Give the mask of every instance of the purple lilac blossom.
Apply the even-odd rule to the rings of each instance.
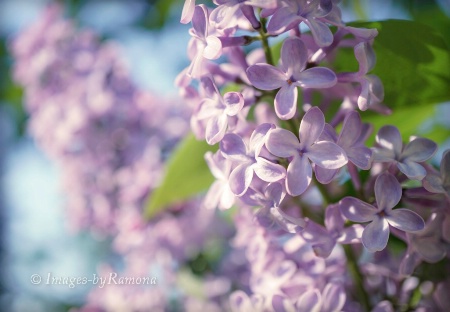
[[[446,194],[446,196],[450,198],[450,150],[446,150],[443,154],[440,164],[440,169],[439,173],[435,172],[429,172],[423,180],[423,185],[425,189],[433,193],[441,193]]]
[[[293,118],[296,112],[298,91],[296,87],[309,88],[329,88],[336,84],[337,79],[333,71],[324,67],[317,67],[306,69],[308,52],[305,45],[301,39],[297,38],[289,38],[284,41],[281,49],[280,68],[278,68],[268,64],[258,63],[249,67],[247,71],[248,78],[255,87],[262,90],[272,90],[280,88],[275,98],[275,110],[279,118],[285,120]]]
[[[303,21],[310,29],[313,35],[315,42],[321,47],[325,47],[331,45],[333,41],[333,34],[327,25],[317,18],[325,17],[331,11],[332,7],[331,5],[321,6],[323,1],[315,0],[311,1],[303,0],[285,0],[286,5],[281,6],[274,14],[269,22],[267,29],[270,34],[277,35],[298,26]]]
[[[270,131],[267,138],[266,145],[267,149],[274,155],[280,157],[289,159],[289,164],[287,169],[286,188],[288,193],[293,196],[297,196],[301,194],[306,190],[310,183],[312,178],[312,168],[310,161],[319,166],[328,169],[336,169],[344,166],[347,162],[347,157],[344,152],[339,146],[332,142],[324,141],[318,141],[325,125],[324,115],[319,108],[313,106],[305,115],[300,123],[299,134],[299,139],[291,132],[287,130],[279,128]]]
[[[349,161],[359,168],[365,170],[370,169],[372,156],[372,151],[364,145],[365,138],[367,137],[367,132],[370,128],[364,127],[361,121],[359,114],[355,111],[351,111],[346,116],[343,123],[341,132],[337,138],[334,129],[330,126],[325,126],[322,136],[325,140],[330,141],[335,143],[343,149],[347,156]],[[338,170],[324,169],[316,165],[315,170],[316,176],[319,182],[326,184],[330,182],[338,172]]]
[[[139,89],[132,82],[128,70],[121,59],[118,47],[111,43],[100,44],[94,34],[88,31],[77,31],[70,21],[62,19],[61,7],[49,6],[40,20],[17,37],[11,46],[16,59],[14,69],[15,79],[25,87],[26,100],[25,105],[30,116],[28,128],[42,149],[54,158],[64,170],[63,179],[64,188],[67,192],[67,208],[71,226],[76,230],[90,228],[100,233],[113,233],[116,210],[140,205],[150,191],[156,187],[162,177],[162,162],[167,156],[164,151],[169,151],[188,128],[188,110],[174,100],[164,99]]]
[[[397,164],[398,169],[410,179],[421,180],[426,176],[426,170],[420,163],[428,160],[437,152],[437,144],[430,140],[425,138],[416,138],[412,140],[404,146],[402,140],[400,133],[396,127],[389,125],[381,127],[376,137],[377,147],[372,148],[374,154],[373,158],[374,162],[387,162]]]
[[[192,77],[199,78],[202,72],[202,68],[204,59],[213,60],[219,58],[222,52],[222,45],[220,40],[217,36],[213,35],[212,29],[209,24],[209,15],[208,8],[203,5],[197,5],[195,7],[192,19],[192,28],[191,32],[192,38],[189,44],[188,53],[192,60],[191,64],[188,68],[187,74]]]
[[[377,206],[371,205],[353,197],[345,197],[340,202],[340,208],[343,215],[349,220],[355,222],[370,222],[364,229],[362,236],[362,243],[370,252],[381,251],[386,247],[389,237],[389,226],[392,226],[402,231],[409,232],[416,232],[422,230],[425,225],[421,216],[410,210],[402,208],[392,209],[401,201],[402,189],[399,183],[395,177],[389,173],[386,172],[379,175],[375,183],[375,196]]]
[[[239,135],[232,133],[227,133],[220,143],[220,149],[224,157],[238,164],[232,171],[229,178],[230,186],[235,195],[240,196],[244,194],[250,185],[255,174],[264,181],[269,182],[277,182],[285,177],[286,171],[284,167],[278,164],[273,163],[264,158],[259,156],[261,148],[263,147],[267,133],[276,126],[269,124],[262,124],[255,129],[250,138],[248,147]]]

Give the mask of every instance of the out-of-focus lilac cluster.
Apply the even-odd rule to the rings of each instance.
[[[139,89],[133,83],[127,68],[121,59],[118,47],[112,43],[101,43],[93,33],[87,30],[78,31],[72,22],[63,18],[60,6],[50,6],[43,17],[19,36],[13,43],[12,48],[16,61],[14,71],[15,79],[24,86],[26,108],[30,116],[28,129],[40,146],[58,162],[62,172],[67,199],[67,207],[72,225],[76,230],[90,228],[99,233],[114,233],[116,216],[121,209],[141,209],[146,196],[158,185],[163,173],[163,162],[177,141],[183,136],[189,126],[187,119],[189,108],[181,105],[174,99],[166,99]]]
[[[377,63],[373,44],[379,31],[347,26],[342,20],[338,0],[215,0],[213,8],[186,0],[181,19],[182,24],[192,22],[191,37],[187,50],[191,63],[176,80],[181,95],[194,107],[190,125],[197,138],[220,147],[216,153],[206,153],[205,158],[216,179],[206,196],[202,206],[224,210],[236,206],[238,210],[236,247],[246,250],[250,278],[247,287],[233,292],[230,298],[231,309],[238,311],[394,311],[401,310],[434,311],[448,308],[443,292],[450,278],[450,151],[444,152],[438,171],[426,162],[434,156],[439,146],[429,139],[413,137],[406,144],[396,126],[386,125],[377,130],[375,146],[365,144],[373,129],[372,125],[363,123],[359,111],[371,110],[383,114],[391,113],[384,103],[384,88],[380,78],[370,72]],[[356,72],[338,70],[335,62],[337,53],[351,49],[359,66]],[[317,276],[311,273],[315,266],[321,267]],[[249,216],[248,207],[254,207],[253,216]]]

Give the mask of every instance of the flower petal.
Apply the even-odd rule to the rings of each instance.
[[[228,116],[233,116],[237,115],[244,105],[244,99],[241,93],[237,92],[228,92],[223,95],[224,104],[226,105],[225,112]]]
[[[359,65],[359,69],[358,73],[361,75],[364,75],[373,68],[376,62],[376,56],[372,47],[368,42],[361,42],[354,47],[354,50],[355,56],[358,61]]]
[[[343,229],[340,236],[338,237],[337,242],[341,244],[347,244],[358,243],[360,240],[364,229],[362,225],[358,224],[355,224],[351,226]]]
[[[308,187],[311,181],[312,175],[312,168],[307,157],[298,156],[294,156],[293,160],[289,165],[287,169],[287,176],[286,185],[287,191],[290,195],[295,196],[301,195]]]
[[[385,218],[375,217],[373,221],[366,226],[363,232],[362,237],[362,242],[365,247],[371,252],[381,251],[386,247],[389,237],[389,224]]]
[[[306,70],[297,75],[293,75],[296,80],[295,84],[296,84],[304,88],[329,88],[333,86],[337,83],[337,78],[334,72],[328,68],[322,67],[315,67]]]
[[[440,165],[440,169],[441,177],[443,181],[443,185],[445,189],[446,188],[449,195],[450,197],[450,150],[446,150],[443,154],[442,159]]]
[[[275,99],[275,111],[277,115],[280,119],[285,120],[291,119],[295,115],[297,107],[297,102],[298,92],[297,87],[293,84],[289,85],[287,84],[283,86],[277,93]]]
[[[311,31],[315,41],[319,47],[326,47],[330,45],[333,41],[333,35],[330,29],[325,23],[321,22],[314,18],[307,18],[309,19],[303,21],[307,24]]]
[[[407,144],[402,152],[400,160],[403,162],[407,161],[416,162],[423,162],[431,158],[436,152],[438,147],[436,143],[428,139],[424,138],[416,138]]]
[[[264,181],[269,182],[274,182],[278,181],[282,179],[286,176],[286,169],[282,166],[278,164],[273,163],[261,157],[257,157],[256,159],[257,163],[258,164],[254,165],[254,170],[257,176]]]
[[[217,116],[214,116],[210,119],[208,121],[205,132],[205,138],[207,142],[209,145],[213,145],[217,143],[222,139],[225,134],[227,127],[227,120],[228,120],[226,115],[221,115]]]
[[[297,37],[290,37],[284,41],[281,50],[281,62],[280,67],[286,72],[288,77],[294,74],[298,74],[302,72],[306,66],[307,60],[308,55],[307,50],[305,45],[301,39]]]
[[[252,180],[253,176],[253,168],[247,164],[241,164],[234,169],[230,175],[229,182],[230,180],[230,186],[232,191],[236,196],[240,196],[243,195],[248,188]]]
[[[375,191],[375,196],[378,206],[378,210],[381,211],[383,210],[388,211],[394,207],[398,204],[401,198],[402,194],[402,189],[400,184],[394,176],[389,173],[385,172],[378,176],[377,180],[376,180],[374,189]]]
[[[321,110],[317,107],[313,107],[307,111],[304,116],[300,124],[299,133],[300,142],[305,146],[309,147],[315,143],[321,135],[323,130],[325,126],[325,118]]]
[[[277,89],[286,84],[287,78],[285,74],[279,69],[271,65],[263,63],[259,63],[249,67],[246,72],[249,80],[256,88],[263,90],[272,90]]]
[[[377,213],[377,209],[373,206],[356,198],[352,197],[345,197],[339,202],[340,209],[345,218],[351,221],[356,222],[368,222],[374,219],[374,217]]]
[[[348,161],[347,157],[344,151],[337,144],[330,142],[325,141],[321,141],[316,143],[309,147],[308,152],[304,154],[315,164],[326,169],[336,169],[340,168],[345,165]]]
[[[352,111],[347,114],[344,120],[341,132],[338,139],[338,145],[345,149],[354,145],[358,140],[361,133],[362,124],[360,116],[356,111]]]
[[[322,167],[318,166],[315,166],[314,170],[317,180],[322,184],[327,184],[331,182],[339,171],[338,169],[326,169]]]
[[[203,5],[196,5],[195,8],[192,19],[192,25],[195,32],[198,37],[202,38],[206,38],[207,34],[207,16],[208,16],[206,7]]]
[[[336,312],[341,311],[346,301],[346,296],[345,291],[342,284],[332,283],[328,283],[325,287],[322,293],[322,300],[323,304],[321,310],[321,311],[326,312]]]
[[[416,180],[421,180],[425,177],[427,173],[425,168],[421,165],[415,162],[407,161],[403,162],[396,163],[401,172],[405,174],[409,179]]]
[[[424,219],[416,213],[410,210],[401,208],[390,211],[386,216],[386,220],[387,219],[390,225],[403,231],[409,232],[413,232],[422,230],[425,226]]]
[[[235,161],[245,162],[249,159],[246,154],[246,146],[242,139],[239,135],[232,133],[227,133],[223,138],[220,143],[220,149],[222,153],[225,157]]]
[[[195,0],[185,0],[185,3],[184,3],[180,21],[181,23],[185,24],[189,23],[192,19],[194,14],[195,6]]]
[[[303,20],[288,7],[282,7],[274,13],[267,26],[267,30],[269,34],[276,35],[280,34],[294,27],[299,24]]]
[[[432,173],[430,173],[424,178],[422,182],[425,189],[430,192],[435,193],[445,193],[445,190],[443,186],[443,182],[440,176]]]
[[[207,44],[204,50],[203,51],[203,56],[207,59],[214,60],[220,57],[222,53],[222,44],[220,40],[220,39],[215,36],[208,36],[206,39],[206,44]]]
[[[297,311],[302,311],[319,312],[321,308],[321,297],[320,292],[316,289],[312,290],[309,290],[302,294],[302,295],[299,299],[296,304]]]
[[[355,165],[361,169],[366,170],[370,169],[371,165],[372,154],[372,150],[371,149],[364,146],[359,146],[357,147],[352,147],[345,150],[346,153],[349,161],[350,161]]]
[[[270,153],[276,156],[286,158],[291,156],[298,155],[298,150],[300,144],[296,136],[291,132],[284,129],[279,128],[271,130],[268,134],[266,142],[266,146]]]
[[[402,149],[403,145],[402,140],[400,133],[396,127],[389,125],[381,127],[376,136],[376,142],[383,148],[393,152],[396,159],[400,156]]]

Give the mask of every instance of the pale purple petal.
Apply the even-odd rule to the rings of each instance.
[[[287,78],[285,74],[279,69],[271,65],[262,63],[258,63],[249,67],[246,72],[249,80],[256,88],[263,90],[272,90],[277,89],[281,87],[286,84]]]
[[[338,139],[338,137],[335,130],[330,124],[326,123],[325,122],[325,126],[318,140],[321,141],[328,141],[336,143]]]
[[[227,183],[224,183],[218,207],[223,210],[226,209],[228,209],[232,207],[235,201],[235,196],[232,191],[230,187],[230,185],[227,181]]]
[[[316,178],[322,184],[327,184],[331,182],[332,181],[339,171],[339,169],[326,169],[319,166],[315,166],[314,170]]]
[[[334,72],[328,68],[322,67],[315,67],[306,70],[294,76],[296,80],[295,84],[304,88],[329,88],[333,86],[337,83],[337,78]]]
[[[392,304],[390,301],[386,300],[380,302],[370,311],[373,312],[394,312],[394,307],[393,309]]]
[[[402,196],[402,189],[400,184],[394,176],[389,173],[385,172],[378,176],[377,180],[376,180],[374,189],[375,193],[375,197],[377,202],[379,211],[385,210],[387,212],[398,204]]]
[[[340,231],[344,226],[345,220],[339,208],[339,204],[332,204],[334,205],[329,205],[326,209],[324,222],[326,227],[328,231]]]
[[[341,132],[338,139],[338,144],[345,149],[345,148],[353,146],[358,140],[361,134],[362,122],[359,114],[355,111],[349,112],[344,120]]]
[[[346,296],[345,291],[342,284],[330,283],[325,286],[325,288],[322,293],[322,305],[321,312],[341,312],[346,300]]]
[[[291,156],[298,155],[298,149],[300,145],[298,138],[291,132],[284,129],[278,128],[270,131],[267,136],[266,146],[270,153],[276,156],[286,158]]]
[[[438,148],[436,143],[428,139],[424,138],[417,138],[407,144],[404,149],[401,155],[401,162],[407,162],[409,161],[414,162],[423,162],[429,159],[434,155]]]
[[[263,123],[258,126],[253,132],[250,138],[249,145],[249,150],[255,152],[254,156],[258,156],[260,149],[264,143],[268,132],[273,129],[275,129],[275,125],[273,124],[267,123]]]
[[[253,6],[266,9],[273,9],[277,7],[277,0],[247,0],[246,3]]]
[[[290,233],[298,233],[302,231],[305,226],[305,220],[301,218],[296,218],[286,214],[283,210],[278,207],[271,209],[272,216],[275,218],[275,222],[282,228],[286,231]]]
[[[202,53],[197,53],[197,54],[192,61],[189,67],[187,72],[188,76],[190,76],[194,78],[196,78],[200,77],[203,69],[204,59],[202,55]]]
[[[395,209],[391,211],[386,215],[386,219],[387,219],[390,225],[403,231],[409,232],[413,232],[422,230],[425,226],[424,219],[416,213],[410,210],[401,208],[399,209]]]
[[[275,12],[269,22],[267,26],[267,30],[269,34],[277,35],[282,33],[290,29],[299,24],[303,20],[288,7],[282,7]]]
[[[310,243],[315,255],[319,257],[326,258],[330,255],[332,251],[335,246],[335,242],[324,227],[317,224],[311,221],[307,221],[305,229],[299,233],[308,243]]]
[[[401,172],[405,174],[409,179],[417,180],[421,180],[425,177],[427,173],[425,168],[421,165],[415,162],[406,161],[404,162],[398,163],[397,165]]]
[[[246,293],[240,290],[238,290],[233,292],[230,296],[230,300],[229,300],[232,312],[240,312],[251,311],[253,308],[250,299]]]
[[[194,14],[195,6],[195,0],[185,0],[183,7],[182,13],[180,21],[181,23],[185,24],[189,23],[192,19]]]
[[[399,271],[400,274],[405,275],[412,275],[416,267],[421,261],[421,259],[418,253],[413,250],[412,248],[408,248],[408,249],[400,264]],[[382,312],[385,310],[379,310],[378,311]]]
[[[338,243],[343,244],[351,244],[360,242],[364,228],[361,224],[355,224],[351,226],[343,229],[338,239],[337,240]]]
[[[446,192],[443,186],[443,182],[440,176],[435,174],[428,174],[423,180],[422,182],[425,189],[430,192],[435,193],[444,193]]]
[[[235,92],[228,92],[224,94],[223,99],[226,106],[225,111],[225,113],[229,116],[234,116],[238,114],[243,107],[244,105],[244,99],[241,93]]]
[[[209,145],[213,145],[217,143],[222,139],[225,134],[227,127],[227,116],[225,115],[222,115],[218,116],[214,116],[208,121],[205,132],[205,138],[207,142]]]
[[[278,181],[282,179],[286,176],[286,169],[282,166],[278,164],[273,163],[263,158],[259,157],[256,158],[257,163],[253,167],[255,172],[258,177],[264,181],[269,182],[274,182]]]
[[[235,168],[230,175],[229,182],[230,180],[230,186],[232,191],[235,195],[240,196],[245,193],[251,182],[253,177],[253,171],[252,167],[247,164],[242,164]]]
[[[376,148],[372,148],[373,161],[378,162],[394,162],[396,157],[394,151],[382,148],[378,148],[374,147]]]
[[[309,185],[311,181],[312,175],[312,168],[307,157],[295,156],[292,161],[289,165],[287,169],[287,176],[286,185],[287,191],[290,195],[295,196],[301,195],[305,191]]]
[[[308,147],[314,144],[318,139],[322,133],[325,126],[325,118],[321,110],[317,107],[313,107],[307,111],[304,116],[300,124],[299,133],[300,142],[305,146]]]
[[[230,159],[237,161],[244,162],[249,160],[246,154],[247,150],[246,151],[246,146],[242,139],[239,135],[232,133],[227,133],[223,138],[220,143],[220,149],[224,156]]]
[[[281,50],[281,62],[280,67],[286,72],[288,77],[298,74],[303,71],[306,66],[307,60],[308,55],[307,50],[305,45],[301,39],[297,37],[290,37],[284,41]]]
[[[367,42],[361,42],[354,47],[354,51],[356,59],[358,60],[359,66],[359,74],[364,75],[371,70],[374,66],[376,62],[376,56],[374,51],[371,45]]]
[[[366,226],[363,232],[362,237],[362,242],[365,247],[371,252],[381,251],[386,247],[389,237],[389,224],[385,218],[375,217],[373,221]]]
[[[207,36],[207,8],[203,5],[197,5],[195,8],[194,13],[192,19],[192,25],[195,32],[198,37],[202,38],[206,38]]]
[[[202,76],[200,79],[202,89],[206,96],[206,97],[211,99],[215,98],[220,94],[217,88],[212,79],[208,76]]]
[[[204,50],[203,51],[203,56],[207,59],[214,60],[220,57],[222,52],[222,45],[221,40],[214,36],[208,36],[206,39],[206,44],[207,44]]]
[[[330,142],[325,141],[321,141],[309,147],[308,152],[304,154],[315,164],[326,169],[336,169],[340,168],[346,164],[348,160],[346,155],[344,151],[337,144]]]
[[[289,85],[283,85],[276,95],[275,100],[275,111],[277,115],[280,119],[285,120],[291,119],[295,115],[297,107],[297,102],[298,92],[297,87],[293,84]]]
[[[371,165],[372,151],[371,149],[364,146],[358,146],[356,147],[352,147],[345,150],[349,161],[350,161],[355,165],[361,169],[366,170],[370,169]]]
[[[445,243],[439,240],[441,238],[431,237],[427,237],[423,238],[420,238],[414,241],[414,246],[420,256],[430,263],[435,263],[443,259],[446,255],[446,250]]]
[[[302,294],[302,295],[299,299],[296,304],[297,311],[302,311],[319,312],[321,307],[321,297],[320,292],[316,289],[312,290],[309,290]]]
[[[223,192],[224,185],[224,181],[218,180],[217,180],[213,182],[213,183],[210,187],[204,198],[203,202],[203,206],[208,209],[214,209],[218,206],[221,196]]]
[[[356,198],[352,197],[344,197],[340,202],[340,209],[345,218],[351,221],[356,222],[368,222],[374,219],[374,218],[378,210],[373,206]]]
[[[264,192],[264,193],[266,197],[271,199],[273,203],[273,207],[279,207],[286,194],[285,193],[283,189],[283,186],[279,183],[270,183],[266,188]]]
[[[400,155],[402,150],[403,145],[402,140],[400,133],[396,127],[389,125],[381,127],[376,136],[376,142],[383,148],[393,152],[397,160]]]
[[[236,15],[237,11],[239,10],[239,6],[237,5],[228,6],[226,5],[220,5],[212,11],[210,15],[210,19],[214,26],[220,29],[227,27]]]
[[[330,45],[333,41],[333,35],[329,27],[325,23],[321,22],[316,19],[312,18],[308,18],[308,19],[303,21],[307,24],[311,31],[315,41],[319,47],[326,47]]]
[[[272,307],[274,312],[293,312],[295,311],[295,307],[294,306],[289,299],[280,295],[275,294],[272,298]]]

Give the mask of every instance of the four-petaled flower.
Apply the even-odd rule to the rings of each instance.
[[[292,37],[285,40],[281,49],[281,55],[280,68],[264,63],[258,63],[249,67],[247,71],[248,78],[253,86],[262,90],[272,90],[280,88],[275,98],[275,110],[277,115],[280,119],[287,120],[293,118],[296,112],[298,92],[297,87],[310,88],[328,88],[334,86],[337,81],[335,73],[329,69],[324,67],[315,67],[305,70],[307,64],[308,52],[306,47],[302,40],[296,37]]]
[[[341,147],[332,142],[324,141],[317,142],[325,126],[325,119],[321,110],[317,107],[313,107],[306,113],[301,122],[299,130],[299,139],[291,132],[287,130],[279,128],[270,131],[267,137],[266,146],[270,153],[276,156],[290,159],[287,171],[286,188],[288,193],[293,196],[297,196],[303,193],[309,185],[312,177],[312,167],[309,161],[310,160],[318,166],[329,169],[336,169],[344,166],[347,162],[347,157]]]
[[[432,157],[437,150],[437,144],[430,140],[425,138],[415,138],[403,147],[402,139],[400,133],[396,127],[389,125],[381,127],[376,137],[376,142],[378,143],[379,147],[372,148],[374,153],[373,158],[374,162],[395,162],[401,172],[405,174],[408,178],[416,180],[421,180],[425,177],[427,172],[423,166],[418,163],[424,162]]]
[[[286,173],[285,168],[278,164],[273,163],[259,156],[259,152],[263,146],[265,137],[268,131],[274,127],[273,125],[266,123],[257,127],[253,133],[250,139],[248,148],[240,136],[233,133],[226,134],[220,143],[220,149],[225,158],[236,163],[237,167],[232,171],[229,180],[232,191],[238,196],[243,195],[249,187],[255,172],[258,177],[267,182],[274,182],[283,179]]]
[[[356,198],[350,197],[343,198],[340,202],[340,208],[342,213],[348,220],[361,223],[370,222],[365,228],[362,235],[362,243],[370,252],[381,251],[386,247],[390,233],[389,226],[390,225],[402,231],[409,232],[414,232],[422,230],[425,226],[424,221],[419,215],[412,211],[404,208],[393,209],[400,201],[402,194],[402,189],[396,178],[388,172],[383,172],[377,179],[375,183],[375,195],[377,206],[371,205]]]

